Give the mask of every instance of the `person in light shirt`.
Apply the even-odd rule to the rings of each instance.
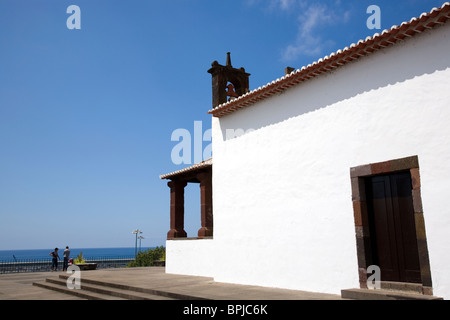
[[[66,246],[66,248],[63,253],[63,271],[67,271],[69,260],[70,255],[70,251],[68,246]]]

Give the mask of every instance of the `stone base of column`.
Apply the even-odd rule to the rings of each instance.
[[[183,230],[181,230],[171,229],[167,234],[167,239],[169,240],[177,238],[185,238],[187,237],[187,233]]]
[[[199,229],[198,234],[198,238],[211,237],[213,236],[213,228],[211,227],[203,227]]]

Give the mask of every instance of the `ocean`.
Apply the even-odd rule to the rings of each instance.
[[[71,253],[69,257],[74,258],[82,252],[84,258],[123,258],[134,257],[135,253],[135,247],[118,247],[116,248],[69,248]],[[52,252],[55,248],[51,248],[47,249],[21,250],[0,250],[0,261],[28,260],[31,259],[51,259],[48,253]],[[59,248],[59,255],[62,260],[64,248]],[[142,251],[153,248],[155,247],[142,247],[141,249]]]

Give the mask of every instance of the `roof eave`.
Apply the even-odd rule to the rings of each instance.
[[[245,94],[235,99],[220,105],[207,112],[215,117],[221,117],[253,104],[259,101],[280,93],[302,82],[307,81],[322,74],[332,71],[354,61],[414,36],[429,29],[433,29],[446,23],[450,18],[450,3],[446,2],[439,8],[433,8],[429,13],[424,13],[417,18],[412,18],[409,22],[404,22],[399,26],[394,26],[389,29],[360,41],[321,59],[305,67],[296,70],[285,76]]]

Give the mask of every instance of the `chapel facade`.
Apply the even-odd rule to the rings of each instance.
[[[340,294],[346,298],[367,289],[372,266],[380,268],[382,288],[408,291],[427,296],[450,298],[449,250],[450,210],[446,203],[450,173],[450,90],[450,23],[450,2],[441,7],[351,45],[300,69],[287,68],[284,76],[252,91],[249,87],[249,74],[242,68],[232,68],[230,53],[224,66],[214,61],[208,71],[212,77],[212,158],[190,167],[160,177],[170,181],[170,228],[167,239],[166,272],[214,277],[215,281]],[[186,183],[199,183],[201,190],[201,227],[196,238],[189,242],[183,229],[183,191]],[[227,130],[239,130],[245,134],[228,137]]]

